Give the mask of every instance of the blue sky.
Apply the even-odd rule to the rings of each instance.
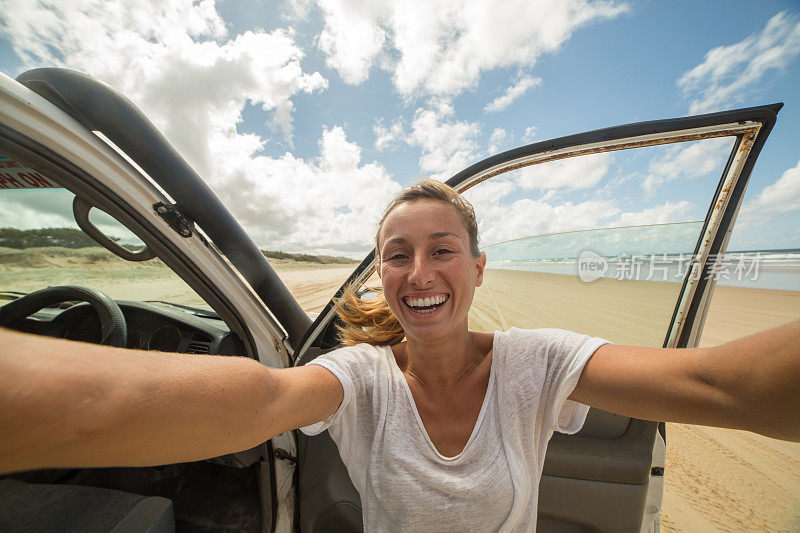
[[[800,248],[800,20],[800,5],[789,1],[630,2],[558,0],[540,2],[293,0],[282,2],[217,0],[164,2],[153,0],[52,2],[5,0],[0,15],[0,71],[12,77],[32,67],[58,65],[87,72],[121,90],[145,111],[219,195],[263,248],[360,256],[368,249],[383,204],[401,187],[425,175],[443,179],[486,156],[532,142],[613,125],[784,101],[785,105],[755,169],[730,249]],[[478,211],[484,243],[543,233],[656,222],[682,222],[702,218],[724,162],[725,152],[711,141],[700,147],[664,147],[522,172],[501,178],[470,195]],[[34,206],[16,206],[15,220],[36,220]]]

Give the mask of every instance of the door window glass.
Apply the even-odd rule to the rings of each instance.
[[[596,154],[555,161],[515,170],[482,183],[464,193],[473,202],[479,222],[482,249],[488,255],[484,285],[477,290],[469,327],[481,331],[547,327],[567,329],[603,337],[615,343],[661,347],[710,204],[734,143],[730,137]]]
[[[72,206],[74,194],[63,188],[46,189],[42,188],[0,188],[0,305],[18,296],[50,286],[77,285],[98,289],[116,300],[157,301],[212,310],[201,297],[158,258],[140,262],[126,261],[100,246],[79,228],[73,217]],[[139,250],[145,244],[113,217],[97,209],[91,209],[90,221],[119,244],[132,250]]]

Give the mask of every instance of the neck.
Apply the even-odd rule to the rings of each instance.
[[[402,371],[413,375],[426,386],[442,389],[448,388],[458,382],[484,359],[492,347],[493,334],[470,332],[465,324],[458,333],[433,341],[423,341],[409,337],[406,342],[394,347],[394,352]]]

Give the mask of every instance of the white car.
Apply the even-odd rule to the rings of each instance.
[[[312,320],[227,208],[139,110],[118,92],[86,75],[64,69],[36,69],[12,79],[0,74],[0,210],[37,202],[58,221],[73,216],[76,226],[61,236],[47,230],[23,234],[28,244],[13,248],[14,228],[0,229],[0,296],[8,301],[0,309],[0,325],[38,334],[130,347],[201,354],[246,355],[272,367],[300,365],[337,346],[336,319],[331,302]],[[327,432],[312,438],[293,430],[247,451],[194,463],[158,467],[43,471],[6,476],[0,483],[0,529],[38,523],[38,529],[100,530],[117,527],[145,531],[236,529],[258,531],[358,531],[362,529],[360,500]],[[522,146],[478,162],[447,180],[456,189],[478,197],[502,176],[534,166],[614,152],[616,158],[724,138],[730,142],[704,202],[708,209],[703,220],[521,239],[485,246],[491,267],[517,272],[547,263],[555,275],[577,262],[589,277],[602,278],[612,256],[626,249],[642,256],[661,253],[668,264],[678,254],[685,260],[678,280],[656,295],[649,284],[630,305],[629,338],[611,340],[668,347],[696,346],[716,282],[708,273],[718,269],[758,153],[772,129],[781,104],[711,114],[617,126]],[[592,409],[583,430],[573,436],[555,434],[550,443],[541,484],[538,525],[540,531],[657,531],[662,497],[666,435],[664,423],[631,419]],[[516,316],[514,310],[542,290],[519,281],[507,289],[488,280],[475,299],[475,323],[484,328],[535,327],[572,327],[569,316]],[[372,252],[348,278],[364,285],[375,270]],[[147,246],[136,247],[108,234],[113,222]],[[592,308],[601,285],[584,283],[580,305]],[[142,290],[121,297],[114,294],[116,284],[136,280]],[[195,300],[173,297],[172,283],[184,283]],[[112,283],[98,287],[100,269]],[[82,239],[93,246],[80,248],[71,240]],[[109,255],[100,245],[122,259],[109,262]],[[601,331],[604,318],[599,309],[596,322]],[[42,264],[25,263],[35,255]],[[613,294],[611,281],[601,287]]]

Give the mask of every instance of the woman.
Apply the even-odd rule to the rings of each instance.
[[[800,440],[800,321],[714,348],[669,350],[609,345],[605,340],[557,330],[480,333],[468,331],[467,318],[475,288],[481,284],[486,260],[478,249],[477,227],[471,206],[449,187],[427,179],[401,193],[388,207],[376,235],[378,270],[383,290],[378,300],[359,300],[351,291],[340,303],[343,342],[356,345],[327,354],[302,367],[274,371],[245,358],[176,356],[111,348],[3,332],[0,425],[11,438],[0,439],[0,471],[60,466],[152,465],[201,459],[248,448],[294,427],[312,434],[328,428],[361,495],[366,529],[431,529],[433,523],[477,530],[535,526],[538,484],[548,439],[554,430],[573,432],[581,427],[589,405],[632,417],[747,429],[779,438]]]
[[[477,225],[472,207],[450,187],[428,179],[404,191],[389,204],[376,235],[377,270],[383,289],[380,298],[362,301],[350,290],[339,303],[339,314],[347,325],[341,329],[342,341],[355,347],[327,354],[311,362],[328,368],[343,385],[343,399],[335,415],[302,431],[312,435],[328,428],[361,498],[366,529],[389,530],[401,523],[404,530],[429,530],[433,518],[449,530],[491,531],[535,526],[539,483],[548,440],[554,431],[573,433],[580,430],[590,405],[636,418],[683,421],[752,429],[765,421],[761,413],[748,423],[742,419],[748,397],[742,369],[756,365],[753,360],[739,368],[740,358],[763,350],[750,350],[753,340],[721,350],[663,350],[609,345],[605,340],[557,330],[480,333],[468,331],[468,315],[476,286],[481,285],[486,259],[478,248]],[[772,373],[779,358],[765,364],[764,378],[785,379],[787,395],[794,395],[793,439],[799,435],[797,383],[800,354],[794,350],[792,379]],[[774,394],[767,382],[751,392]],[[785,417],[775,427],[787,431]]]
[[[587,359],[606,341],[568,332],[553,330],[470,333],[467,324],[475,288],[481,284],[486,258],[478,249],[477,225],[472,207],[449,187],[429,179],[402,192],[388,207],[376,237],[378,271],[383,289],[381,298],[362,302],[351,292],[340,301],[340,315],[348,325],[340,330],[345,344],[366,343],[326,355],[311,362],[329,369],[343,385],[344,398],[334,417],[302,430],[311,435],[328,428],[361,498],[366,530],[392,530],[400,523],[405,531],[428,531],[435,517],[447,531],[494,531],[535,525],[539,479],[551,431],[575,432],[580,428],[589,408],[566,401]]]

